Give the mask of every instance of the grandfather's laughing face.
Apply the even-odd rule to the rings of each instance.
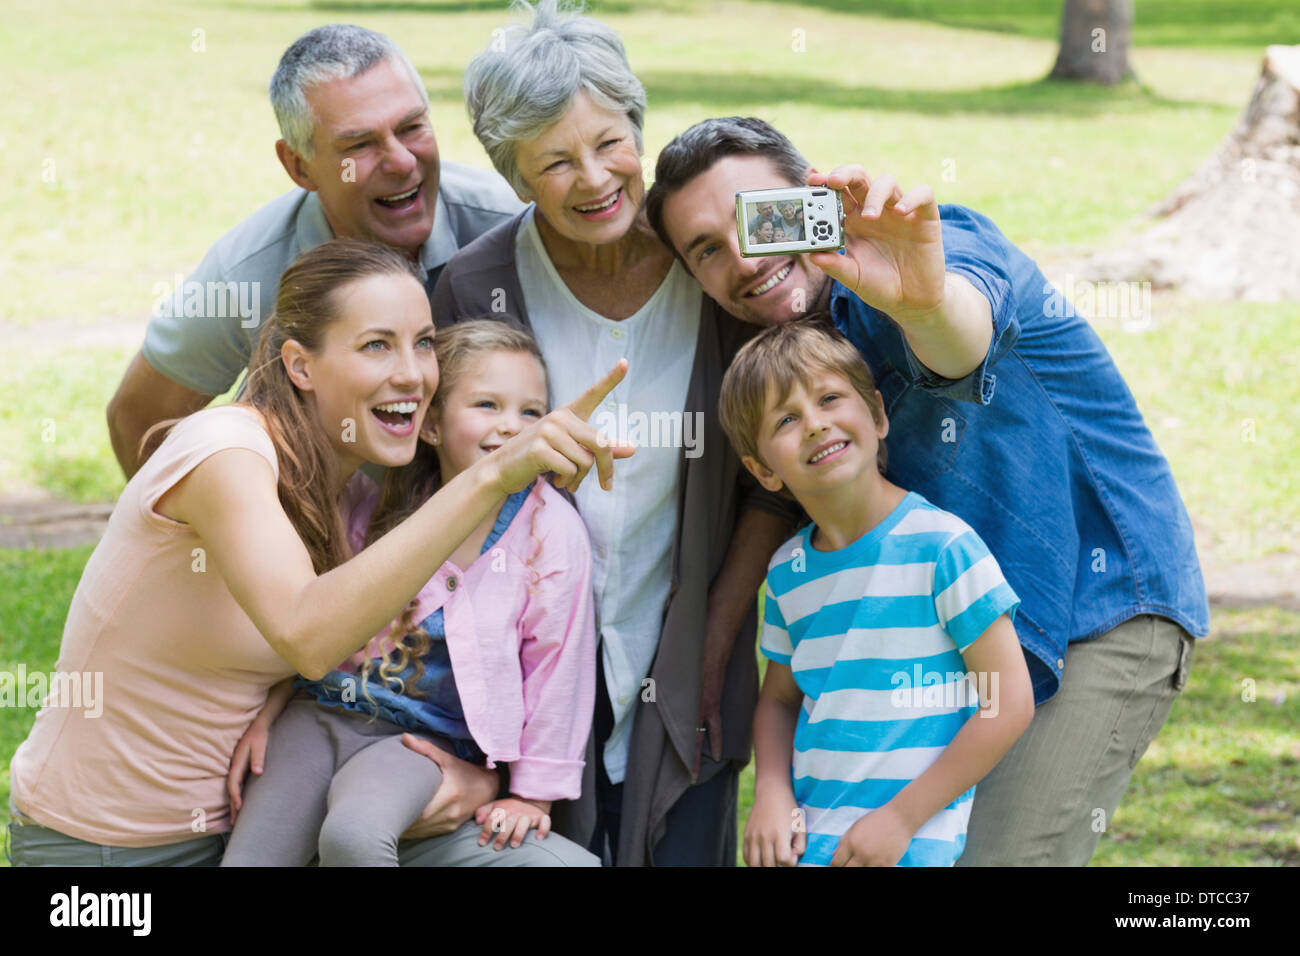
[[[304,188],[317,192],[334,235],[373,239],[408,252],[414,259],[432,231],[439,183],[439,153],[426,104],[409,73],[399,64],[385,59],[357,77],[333,80],[307,88],[305,95],[315,121],[313,136],[314,155],[308,160],[292,150],[282,139],[276,147],[289,175]]]

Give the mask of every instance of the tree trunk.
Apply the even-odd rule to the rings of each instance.
[[[1144,280],[1159,288],[1178,288],[1194,296],[1269,301],[1300,298],[1300,46],[1269,46],[1253,95],[1234,128],[1206,163],[1148,214],[1156,221],[1118,248],[1092,256],[1082,268],[1087,278],[1109,281]]]
[[[1066,0],[1062,17],[1060,48],[1050,78],[1077,79],[1113,85],[1133,76],[1128,59],[1134,13],[1133,0]]]

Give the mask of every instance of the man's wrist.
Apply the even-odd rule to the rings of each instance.
[[[930,329],[939,325],[943,320],[945,307],[953,300],[953,282],[957,277],[952,272],[945,272],[942,297],[936,304],[927,308],[915,310],[895,310],[889,313],[889,317],[899,325],[908,329],[918,331]]]
[[[724,621],[725,614],[710,615],[706,613],[705,638],[702,654],[702,665],[704,673],[709,673],[711,669],[724,668],[732,653],[739,628],[739,621],[733,627],[730,621]]]
[[[707,636],[702,658],[702,667],[705,674],[718,669],[724,669],[734,646],[734,634],[731,640],[725,640],[725,631],[723,636],[716,638],[712,637],[713,632],[706,632],[711,636]]]

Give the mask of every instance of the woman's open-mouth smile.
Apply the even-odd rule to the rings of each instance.
[[[419,406],[419,400],[405,400],[381,404],[371,409],[371,414],[384,430],[397,437],[406,437],[413,433],[415,426],[415,413]]]

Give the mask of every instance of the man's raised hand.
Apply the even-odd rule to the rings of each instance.
[[[604,399],[624,378],[628,367],[626,359],[621,359],[616,366],[575,400],[557,409],[504,444],[494,455],[498,457],[499,480],[506,494],[526,488],[540,473],[555,472],[555,485],[575,492],[594,464],[597,469],[601,487],[608,491],[613,485],[613,460],[630,457],[636,447],[612,444],[586,421]]]
[[[945,291],[945,263],[938,206],[931,188],[922,184],[905,193],[892,176],[884,173],[873,180],[859,164],[835,167],[829,174],[809,173],[808,185],[840,189],[845,216],[845,256],[830,252],[810,253],[810,262],[854,292],[862,300],[902,324],[934,315],[943,303]]]

